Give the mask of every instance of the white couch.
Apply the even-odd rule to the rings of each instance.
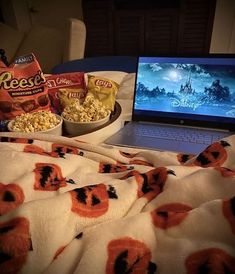
[[[9,62],[11,63],[17,55],[19,56],[33,52],[37,58],[44,73],[50,73],[52,68],[56,65],[66,61],[84,58],[86,35],[86,28],[84,22],[78,19],[70,18],[66,20],[66,25],[63,32],[57,29],[41,26],[33,26],[26,34],[5,24],[0,23],[0,35],[1,39],[0,44],[0,48],[4,49]]]

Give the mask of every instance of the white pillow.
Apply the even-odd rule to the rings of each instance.
[[[125,76],[120,84],[120,85],[116,98],[119,99],[133,99],[134,91],[135,79],[136,73],[130,73]]]

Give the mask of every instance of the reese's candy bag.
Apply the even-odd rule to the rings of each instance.
[[[87,86],[88,92],[89,93],[93,94],[95,98],[102,102],[103,106],[107,109],[111,111],[115,110],[114,109],[116,96],[119,86],[115,81],[105,78],[88,74],[88,82]]]
[[[27,55],[16,58],[13,63],[8,66],[2,62],[0,62],[0,120],[10,120],[24,113],[37,111],[42,110],[50,110],[50,101],[48,95],[48,89],[46,84],[46,80],[42,72],[39,64],[35,57],[32,53]]]
[[[61,92],[63,99],[66,95],[69,99],[70,95],[72,96],[78,96],[80,100],[84,99],[87,93],[85,80],[84,77],[84,72],[74,72],[70,73],[65,73],[50,75],[46,75],[46,78],[49,91],[49,96],[51,100],[52,107],[54,108],[55,112],[60,114],[63,110],[64,106],[63,107],[64,101],[63,101],[61,106],[61,104],[59,92],[61,90],[63,91]],[[66,88],[67,92],[64,92]],[[73,93],[72,89],[74,89]]]

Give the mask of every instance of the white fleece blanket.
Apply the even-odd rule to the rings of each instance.
[[[121,274],[128,273],[143,274],[164,274],[235,273],[235,135],[213,144],[198,155],[185,155],[167,152],[125,150],[121,148],[111,148],[94,145],[63,137],[6,133],[0,133],[0,273],[59,274]]]

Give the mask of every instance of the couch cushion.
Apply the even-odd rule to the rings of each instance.
[[[21,32],[5,24],[1,23],[0,24],[0,30],[1,40],[0,47],[4,49],[6,53],[7,58],[9,62],[13,62],[12,61],[15,56],[17,50],[24,37],[24,34]]]
[[[42,26],[33,26],[28,33],[25,38],[17,52],[17,57],[25,54],[34,53],[44,73],[50,73],[52,68],[56,65],[62,62],[64,46],[63,37],[62,33],[59,30]]]

